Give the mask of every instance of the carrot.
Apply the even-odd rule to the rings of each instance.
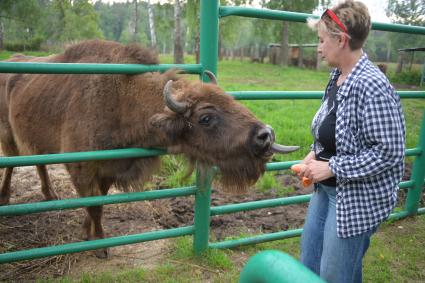
[[[303,164],[296,164],[292,166],[291,165],[291,170],[293,170],[296,174],[300,173],[302,169],[307,165]],[[312,182],[309,178],[305,177],[303,177],[301,181],[304,187],[307,187],[311,185],[312,183]]]

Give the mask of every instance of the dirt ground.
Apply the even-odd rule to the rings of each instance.
[[[105,260],[97,259],[92,251],[44,258],[1,265],[0,281],[13,282],[31,282],[36,279],[59,277],[65,275],[77,276],[83,272],[91,272],[101,269],[115,270],[137,266],[152,267],[161,260],[162,256],[170,251],[170,239],[110,248],[110,258]],[[0,253],[82,241],[84,235],[81,227],[85,216],[84,208],[0,218]],[[194,197],[175,198],[105,206],[103,223],[107,236],[121,236],[177,227],[181,227],[193,224]],[[238,236],[241,232],[246,233],[274,232],[301,227],[305,216],[306,204],[250,211],[212,217],[211,224],[211,238],[221,240],[229,236]],[[21,167],[15,169],[12,181],[12,193],[11,204],[36,202],[44,200],[40,188],[40,183],[34,167]],[[77,197],[66,171],[62,165],[49,165],[48,169],[54,189],[61,199]],[[274,190],[264,193],[260,193],[253,190],[242,196],[226,195],[214,189],[212,195],[212,206],[279,197]],[[277,178],[286,187],[295,187],[294,195],[310,193],[309,189],[300,188],[296,176],[282,175]],[[121,193],[113,188],[109,194]]]

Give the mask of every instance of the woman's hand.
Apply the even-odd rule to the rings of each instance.
[[[310,160],[306,162],[306,167],[304,171],[299,173],[302,177],[306,177],[313,181],[315,183],[322,181],[334,176],[333,172],[330,170],[329,166],[329,162],[322,161],[318,161],[314,159],[310,159]]]

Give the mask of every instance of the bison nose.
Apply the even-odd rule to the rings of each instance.
[[[269,127],[262,127],[264,128],[260,128],[255,137],[255,142],[257,146],[263,149],[266,148],[268,149],[271,145],[273,142],[273,138],[274,134],[272,129]]]

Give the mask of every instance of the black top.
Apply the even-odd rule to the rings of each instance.
[[[324,161],[328,161],[331,157],[336,155],[335,126],[336,122],[337,102],[336,95],[339,88],[336,83],[330,88],[326,94],[325,103],[327,99],[327,113],[323,120],[318,129],[318,134],[317,141],[323,148],[323,150],[316,154],[316,160]],[[324,185],[332,186],[336,186],[336,180],[335,176],[330,178],[319,182]]]

